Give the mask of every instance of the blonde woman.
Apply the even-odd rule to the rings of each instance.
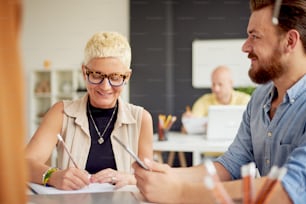
[[[87,94],[80,99],[72,101],[61,101],[52,106],[48,112],[26,148],[27,161],[30,168],[30,182],[53,186],[57,188],[66,190],[79,189],[93,182],[114,184],[118,188],[128,184],[136,184],[131,165],[133,160],[117,142],[112,137],[117,136],[138,155],[141,159],[153,157],[152,143],[153,131],[153,126],[151,114],[142,107],[125,102],[120,96],[124,86],[129,81],[132,72],[130,68],[131,60],[131,49],[127,39],[117,32],[100,32],[93,35],[89,40],[85,48],[84,62],[81,67],[87,90]],[[58,148],[57,166],[53,167],[45,165],[54,148]],[[70,158],[62,143],[58,142],[57,134],[61,135],[76,165]]]

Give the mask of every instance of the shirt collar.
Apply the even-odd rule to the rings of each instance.
[[[289,102],[293,103],[294,101],[306,91],[306,75],[304,75],[301,79],[296,82],[292,87],[287,90],[287,94],[286,95],[288,98]]]
[[[120,96],[118,99],[119,105],[117,121],[120,123],[118,124],[131,124],[136,123],[136,119],[135,118],[132,114],[130,110],[127,106],[126,102],[124,102],[121,98]]]
[[[283,102],[288,102],[293,103],[302,93],[306,91],[306,75],[305,75],[299,80],[291,87],[286,91],[286,94],[283,100]],[[275,94],[277,94],[276,91],[276,87],[273,85],[272,85],[270,91],[269,97],[269,101],[271,102]],[[272,82],[270,83],[273,84]]]

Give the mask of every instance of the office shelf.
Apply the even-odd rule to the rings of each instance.
[[[38,69],[31,72],[30,81],[30,88],[31,92],[30,101],[30,136],[32,136],[38,127],[42,119],[51,106],[57,102],[63,100],[71,100],[76,99],[82,96],[86,91],[84,84],[82,80],[81,70],[77,69],[56,69],[52,70],[42,69]],[[84,90],[81,92],[77,90]]]

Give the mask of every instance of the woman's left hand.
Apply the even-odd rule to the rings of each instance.
[[[122,172],[117,171],[110,168],[99,171],[95,174],[92,174],[90,180],[93,183],[109,183],[115,185],[116,188],[120,188],[126,185],[134,185],[136,184],[136,180],[133,174]]]

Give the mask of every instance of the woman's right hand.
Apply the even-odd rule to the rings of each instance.
[[[90,184],[90,174],[84,170],[72,167],[63,170],[59,170],[53,173],[52,174],[49,180],[48,184],[58,189],[65,190],[75,190],[80,189]]]

